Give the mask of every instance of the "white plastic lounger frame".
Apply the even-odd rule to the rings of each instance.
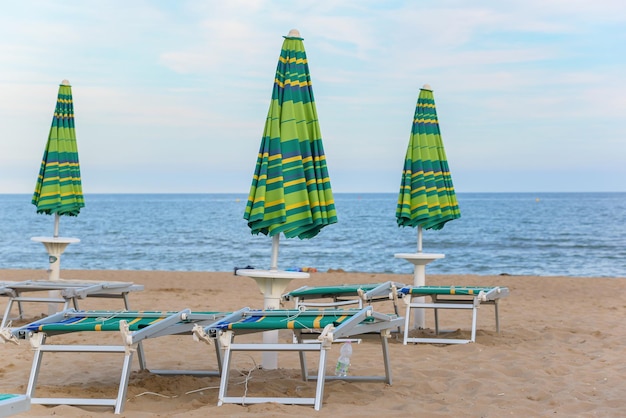
[[[453,297],[449,295],[434,294],[425,294],[413,295],[418,301],[423,296],[430,296],[431,302],[412,302],[412,294],[403,294],[403,300],[406,306],[403,344],[412,343],[430,343],[453,344],[462,344],[474,342],[476,338],[477,316],[478,307],[482,304],[493,305],[495,309],[496,332],[500,334],[499,313],[498,306],[500,298],[508,296],[509,293],[508,288],[492,287],[486,292],[482,290],[477,294],[473,295],[456,295]],[[435,328],[436,336],[445,331],[439,329],[438,309],[463,309],[472,310],[471,335],[469,339],[436,338],[416,337],[408,337],[408,333],[410,322],[410,309],[425,308],[434,310]]]
[[[0,418],[7,417],[16,414],[28,411],[30,408],[30,401],[28,397],[24,395],[4,394],[0,394]]]
[[[392,379],[387,340],[391,329],[401,326],[404,318],[377,313],[373,311],[372,307],[367,307],[360,310],[353,310],[354,314],[336,327],[331,324],[326,326],[315,342],[304,343],[302,338],[304,334],[298,333],[298,342],[292,343],[265,344],[261,343],[235,343],[234,338],[236,333],[244,334],[263,331],[259,329],[242,330],[244,329],[226,330],[216,324],[206,327],[194,327],[194,339],[207,342],[216,341],[224,350],[221,381],[218,396],[218,406],[228,403],[249,404],[272,402],[283,404],[290,404],[313,405],[315,410],[320,410],[322,403],[325,380],[370,381],[380,381],[392,385]],[[230,364],[233,352],[246,352],[253,351],[298,352],[300,357],[301,369],[302,376],[304,381],[316,381],[316,389],[314,398],[228,396],[228,391]],[[340,338],[344,338],[367,333],[376,333],[380,335],[385,376],[348,376],[344,377],[326,376],[326,355],[333,342]],[[319,352],[319,366],[317,372],[312,375],[308,373],[305,357],[306,352]],[[224,318],[219,322],[236,322],[248,315],[258,315],[258,311],[253,311],[245,308]],[[346,312],[338,308],[337,310],[307,310],[306,313],[313,313],[328,314]],[[269,311],[263,311],[263,316],[284,315],[284,311]]]
[[[218,366],[218,371],[192,370],[159,370],[147,368],[141,344],[142,340],[170,335],[191,334],[193,326],[201,324],[207,325],[214,322],[224,314],[192,313],[188,308],[176,313],[172,313],[164,319],[136,331],[128,331],[125,320],[120,322],[120,331],[124,340],[124,345],[89,345],[83,344],[65,345],[47,344],[47,338],[63,333],[48,335],[44,332],[29,331],[27,326],[10,330],[12,336],[17,339],[28,339],[35,352],[26,394],[33,404],[60,405],[108,406],[114,407],[116,415],[123,412],[134,353],[138,352],[139,367],[154,374],[210,376],[220,376],[222,360],[219,346],[215,346]],[[113,398],[38,398],[34,397],[37,381],[41,367],[43,354],[47,352],[62,353],[118,353],[124,355],[117,396]],[[162,318],[164,313],[152,312],[93,311],[76,311],[71,309],[66,311],[55,314],[36,322],[38,324],[52,324],[67,320],[73,317],[82,317],[86,316],[95,318],[104,317],[126,318],[130,321],[137,318]],[[3,331],[2,337],[7,334]]]
[[[67,280],[56,281],[40,280],[29,280],[20,282],[0,282],[0,295],[8,296],[9,298],[0,327],[4,329],[10,320],[23,318],[24,313],[22,303],[26,302],[45,303],[55,303],[63,305],[60,311],[68,310],[71,302],[74,309],[78,310],[78,299],[83,299],[87,297],[96,298],[119,298],[123,299],[125,309],[129,310],[128,293],[144,290],[144,286],[126,282],[94,282]],[[55,290],[60,292],[60,297],[40,296],[23,296],[27,293],[50,291]],[[11,318],[10,314],[15,302],[18,307],[18,316]]]

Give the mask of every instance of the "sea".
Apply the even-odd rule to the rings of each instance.
[[[427,274],[526,275],[592,277],[626,277],[626,193],[457,193],[462,218],[448,222],[441,231],[424,230],[422,251],[446,256],[427,265]],[[61,257],[61,269],[153,270],[176,271],[231,271],[240,267],[270,268],[272,238],[262,235],[252,235],[243,217],[247,194],[86,194],[86,205],[77,217],[61,216],[59,236],[81,239],[79,243],[70,244]],[[314,238],[308,240],[280,238],[279,269],[315,268],[319,271],[338,270],[357,272],[412,274],[413,265],[393,255],[399,253],[411,253],[417,251],[417,229],[397,226],[395,215],[397,193],[335,193],[338,222],[326,227]],[[53,236],[54,217],[37,213],[30,201],[32,195],[0,194],[0,269],[48,269],[48,256],[42,244],[32,241],[30,237]]]

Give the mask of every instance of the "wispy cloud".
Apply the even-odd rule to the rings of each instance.
[[[5,36],[0,37],[0,95],[11,100],[0,101],[3,137],[20,141],[0,141],[0,192],[30,192],[49,126],[59,81],[67,77],[74,86],[80,152],[85,172],[85,188],[106,191],[160,190],[178,176],[191,191],[223,191],[224,186],[246,191],[263,127],[282,38],[292,28],[298,28],[305,40],[333,186],[343,191],[395,191],[419,88],[427,82],[433,86],[449,159],[465,179],[454,182],[471,190],[492,190],[489,182],[482,183],[485,165],[507,177],[506,172],[579,170],[593,176],[592,166],[616,166],[625,152],[626,58],[617,52],[626,40],[626,3],[619,0],[515,0],[504,2],[447,0],[436,2],[354,0],[326,2],[310,0],[288,3],[273,0],[245,1],[109,1],[105,3],[50,0],[27,0],[4,5],[0,26]],[[102,179],[105,164],[114,164],[117,179],[126,173],[134,179],[127,183]],[[216,181],[219,171],[229,170],[229,181]],[[600,183],[610,190],[623,189],[623,183]],[[521,181],[509,183],[512,190],[528,186]],[[559,182],[553,190],[570,186]]]

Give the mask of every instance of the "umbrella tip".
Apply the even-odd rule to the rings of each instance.
[[[61,85],[67,86],[71,85],[70,84],[69,80],[65,79],[61,82]]]
[[[432,91],[432,89],[430,85],[428,84],[424,84],[423,87],[423,89]]]
[[[288,34],[287,37],[294,37],[301,38],[299,30],[295,29],[291,29]]]

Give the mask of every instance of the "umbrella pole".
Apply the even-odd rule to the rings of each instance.
[[[55,213],[54,228],[54,232],[53,237],[55,237],[55,238],[59,236],[59,221],[60,217],[58,213]]]
[[[64,247],[60,248],[56,244],[53,249],[51,244],[50,246],[49,255],[49,275],[48,279],[52,281],[59,280],[60,278],[60,256],[64,249]],[[54,219],[54,229],[53,238],[58,238],[59,232],[60,215],[55,212]],[[52,290],[48,292],[50,298],[60,298],[62,293],[58,290]],[[48,305],[49,316],[57,312],[57,307],[53,302]]]
[[[425,264],[414,264],[414,286],[425,286]],[[413,325],[414,329],[425,329],[425,309],[415,309],[413,315]],[[417,243],[417,253],[422,253],[423,249],[422,243],[423,241],[423,230],[421,225],[418,226]],[[420,297],[416,298],[416,302],[424,303],[426,298],[424,297]]]
[[[279,248],[280,232],[272,237],[272,246],[271,263],[270,270],[278,270],[278,265],[277,267],[278,259],[278,252]]]
[[[264,280],[266,288],[262,290],[264,297],[264,309],[269,310],[280,309],[280,296],[289,280],[281,282],[286,282],[283,287],[279,282],[282,280],[277,281],[273,280]],[[278,360],[276,352],[262,352],[262,365],[264,369],[273,370],[278,369]],[[278,255],[280,236],[280,232],[272,237],[272,250],[270,271],[278,271]],[[263,344],[277,344],[279,340],[279,334],[277,330],[263,332]]]
[[[418,226],[417,243],[417,252],[420,253],[421,253],[423,249],[422,244],[422,238],[423,236],[422,225]]]

